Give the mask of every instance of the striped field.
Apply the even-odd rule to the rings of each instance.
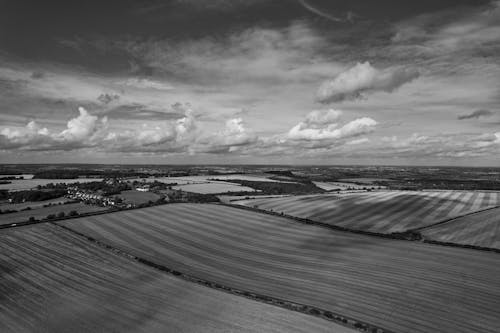
[[[172,204],[57,222],[133,254],[186,273],[219,283],[270,296],[310,305],[338,313],[397,332],[497,332],[500,325],[498,311],[500,304],[500,256],[496,253],[474,251],[413,242],[393,240],[336,231],[310,225],[301,224],[285,218],[215,204]]]
[[[500,193],[492,192],[470,192],[436,191],[423,192],[407,191],[380,191],[340,195],[314,195],[234,201],[233,204],[243,205],[303,218],[352,229],[381,233],[401,232],[431,225],[437,222],[489,207],[500,205]]]
[[[425,239],[443,242],[483,247],[500,249],[500,208],[488,210],[465,216],[437,226],[422,230],[421,232]]]
[[[325,320],[250,300],[181,280],[96,246],[82,238],[52,225],[44,225],[7,229],[0,231],[0,332],[148,332],[325,332],[348,333],[354,331]]]

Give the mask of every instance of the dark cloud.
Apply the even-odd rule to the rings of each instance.
[[[480,110],[476,110],[469,114],[461,115],[460,115],[456,118],[460,120],[473,119],[478,119],[482,117],[488,117],[493,115],[494,114],[492,111],[483,109],[478,109]]]
[[[108,104],[112,102],[113,101],[119,100],[120,96],[116,94],[112,94],[104,93],[97,98],[98,100],[99,101],[104,104]]]
[[[182,110],[163,111],[153,110],[142,104],[135,103],[133,104],[120,105],[113,108],[105,113],[111,118],[122,119],[126,119],[159,120],[172,120],[179,119],[183,117],[185,112]]]
[[[41,79],[45,77],[45,73],[40,71],[36,71],[32,73],[31,78],[34,79]]]

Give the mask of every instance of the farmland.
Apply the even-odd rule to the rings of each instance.
[[[294,196],[265,199],[241,200],[233,203],[289,215],[321,222],[351,229],[380,233],[386,233],[401,232],[431,225],[437,222],[489,207],[500,205],[500,193],[490,192],[432,191],[425,192],[405,191],[379,191],[362,193],[338,195],[322,195]]]
[[[130,203],[136,205],[147,203],[147,202],[152,201],[154,202],[160,198],[160,196],[154,193],[150,192],[145,192],[134,190],[128,190],[124,191],[120,191],[122,192],[117,196],[122,199],[125,203]]]
[[[256,181],[279,182],[279,181],[268,178],[263,175],[241,174],[232,174],[228,175],[202,175],[196,176],[162,177],[158,177],[140,178],[130,179],[130,181],[135,181],[133,180],[151,182],[157,181],[167,183],[176,183],[182,185],[191,183],[212,182],[218,182],[213,179],[224,180],[232,180],[236,179],[241,180]],[[273,175],[267,175],[269,177]]]
[[[449,222],[422,230],[421,232],[425,239],[436,241],[489,248],[500,249],[500,207],[495,209],[487,210],[458,218]]]
[[[35,188],[39,185],[44,186],[51,183],[55,184],[56,183],[63,183],[70,184],[79,182],[80,183],[85,183],[89,182],[102,181],[102,179],[96,178],[78,178],[74,179],[30,179],[12,180],[10,184],[0,184],[0,190],[19,191],[23,190],[27,190]]]
[[[20,203],[6,203],[0,204],[0,209],[3,210],[20,210],[25,209],[28,207],[32,208],[32,209],[36,208],[40,208],[46,205],[56,205],[60,203],[62,204],[70,200],[64,197],[60,197],[60,198],[38,201],[28,201]]]
[[[372,186],[364,185],[358,185],[353,183],[343,182],[313,182],[316,186],[323,189],[327,191],[340,190],[361,190],[369,188],[373,187]],[[378,188],[378,186],[375,187]]]
[[[16,212],[5,214],[0,215],[0,225],[20,222],[27,221],[31,217],[38,219],[42,219],[46,217],[51,214],[56,215],[61,212],[68,214],[72,211],[75,211],[79,213],[84,213],[100,211],[106,210],[108,208],[93,205],[89,205],[81,203],[72,203],[68,204],[55,205],[48,207],[44,207]]]
[[[412,242],[392,240],[331,230],[314,226],[300,224],[288,219],[220,205],[206,204],[172,204],[161,206],[57,222],[130,253],[184,272],[226,285],[238,287],[254,292],[315,306],[348,316],[397,332],[496,332],[500,324],[498,309],[500,305],[500,260],[498,254]]]
[[[0,263],[1,271],[0,288],[2,299],[0,306],[0,332],[202,332],[327,332],[348,333],[352,330],[321,319],[236,296],[179,279],[96,246],[84,239],[50,224],[2,230],[0,234]]]
[[[253,188],[230,183],[218,182],[206,182],[208,183],[193,184],[189,184],[174,186],[171,188],[175,189],[190,192],[204,194],[210,194],[232,192],[256,192]]]

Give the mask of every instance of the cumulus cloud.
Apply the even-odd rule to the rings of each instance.
[[[35,121],[30,121],[25,127],[19,128],[3,128],[0,132],[0,147],[9,149],[16,148],[24,146],[29,145],[35,142],[41,143],[45,142],[47,138],[50,138],[48,129],[40,127]]]
[[[460,115],[456,118],[460,120],[473,119],[477,119],[483,117],[488,117],[493,115],[494,114],[492,111],[483,109],[478,109],[480,110],[476,110],[469,114],[461,115]]]
[[[377,124],[375,120],[367,117],[359,118],[344,124],[342,126],[337,122],[342,112],[335,110],[327,110],[325,111],[314,111],[308,114],[303,122],[301,122],[292,128],[287,134],[287,139],[294,140],[314,141],[321,140],[338,140],[353,137],[372,132]]]
[[[92,137],[96,132],[106,126],[107,122],[107,117],[102,118],[99,123],[97,116],[90,115],[86,109],[82,107],[79,107],[79,116],[68,121],[66,129],[61,132],[58,136],[63,138],[69,141],[83,141],[87,139]]]
[[[257,142],[259,138],[251,131],[246,128],[242,118],[233,118],[226,121],[225,126],[222,130],[212,135],[207,136],[199,140],[194,150],[200,152],[216,153],[241,152],[244,148],[248,147]]]
[[[198,133],[198,123],[192,110],[185,105],[179,104],[175,106],[178,111],[183,110],[185,115],[180,119],[144,124],[135,128],[128,127],[124,129],[110,128],[107,117],[100,117],[90,114],[84,107],[79,107],[79,115],[71,119],[67,123],[66,128],[60,131],[51,131],[44,127],[43,128],[33,121],[29,122],[25,127],[18,127],[14,128],[6,127],[0,130],[0,149],[43,150],[71,150],[83,148],[94,148],[104,151],[136,152],[161,151],[187,151],[190,145],[195,144]]]
[[[330,80],[325,81],[319,88],[317,93],[316,100],[321,103],[326,103],[340,102],[346,100],[353,100],[361,98],[365,94],[378,91],[391,92],[405,84],[417,78],[419,75],[418,71],[406,68],[390,68],[383,70],[376,69],[368,62],[359,63],[347,70],[339,74]]]
[[[0,131],[1,141],[1,148],[6,149],[18,148],[30,150],[69,150],[78,148],[94,146],[102,137],[105,133],[107,128],[107,118],[104,117],[100,119],[96,116],[90,115],[86,109],[79,107],[79,116],[68,121],[66,128],[59,132],[50,132],[47,128],[39,126],[35,121],[30,121],[25,127],[17,128],[4,128]]]

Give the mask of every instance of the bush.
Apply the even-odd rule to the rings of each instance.
[[[32,222],[36,221],[35,217],[31,216],[32,217],[29,217],[28,221],[31,222]]]
[[[69,216],[77,216],[78,214],[78,212],[74,210],[73,210],[69,212]]]
[[[54,214],[48,214],[50,215],[46,215],[48,216],[45,218],[50,220],[51,219],[55,219],[56,217],[56,215]]]
[[[59,212],[57,215],[58,218],[62,218],[65,217],[65,213],[63,212]]]

